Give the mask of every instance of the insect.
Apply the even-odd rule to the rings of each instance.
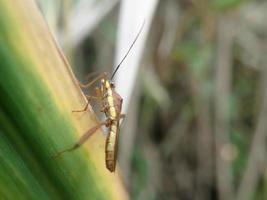
[[[91,86],[96,82],[100,80],[100,87],[95,88],[95,96],[86,96],[88,101],[85,107],[81,110],[76,110],[72,112],[82,112],[86,111],[89,105],[89,102],[93,99],[97,100],[101,102],[101,112],[105,113],[106,120],[98,124],[90,129],[83,135],[80,138],[72,147],[59,152],[53,158],[60,156],[62,153],[74,150],[80,146],[93,134],[100,128],[103,126],[107,127],[109,131],[106,139],[105,150],[105,159],[106,167],[110,172],[114,172],[116,167],[117,156],[118,148],[118,136],[119,130],[120,120],[126,116],[123,114],[121,114],[121,110],[123,101],[122,97],[115,91],[115,86],[113,80],[116,73],[127,56],[134,45],[140,34],[144,25],[144,21],[141,27],[133,42],[125,55],[121,61],[117,66],[110,79],[108,79],[108,73],[103,73],[98,76],[87,84],[79,84],[83,88],[87,88]]]

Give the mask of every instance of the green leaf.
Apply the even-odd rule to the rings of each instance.
[[[0,133],[0,155],[1,159],[0,170],[0,196],[4,199],[127,199],[127,195],[124,190],[117,174],[111,174],[105,169],[104,158],[104,145],[105,139],[99,130],[88,142],[89,146],[85,145],[75,151],[67,153],[56,159],[51,158],[55,153],[73,145],[83,133],[97,124],[95,116],[90,110],[84,113],[72,113],[72,110],[83,108],[86,102],[68,64],[63,55],[56,46],[34,2],[30,0],[20,1],[21,0],[7,1],[0,0]]]

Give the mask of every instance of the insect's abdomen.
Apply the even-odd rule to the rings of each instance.
[[[111,122],[108,135],[106,141],[106,148],[105,146],[106,154],[106,167],[110,172],[114,172],[116,167],[117,154],[118,142],[118,125],[119,121],[116,110],[113,95],[113,91],[110,86],[110,84],[107,80],[105,83],[106,83],[105,88],[106,86],[106,94],[105,101],[107,105],[107,110],[105,113],[107,117],[111,120]]]
[[[117,151],[117,132],[118,130],[117,125],[117,121],[113,121],[111,125],[109,133],[106,140],[106,167],[110,172],[114,172],[116,167]]]

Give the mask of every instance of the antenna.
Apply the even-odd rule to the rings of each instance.
[[[145,22],[145,20],[144,20],[140,29],[139,30],[139,31],[130,47],[125,55],[121,61],[117,66],[111,77],[111,81],[112,80],[118,70],[125,59],[134,45],[138,38],[144,26]]]

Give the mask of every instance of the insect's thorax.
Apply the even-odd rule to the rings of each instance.
[[[101,88],[103,96],[103,107],[106,108],[105,111],[105,115],[111,119],[114,120],[117,118],[117,115],[115,107],[114,99],[113,94],[113,90],[111,86],[110,81],[105,79],[102,79],[101,82]]]

